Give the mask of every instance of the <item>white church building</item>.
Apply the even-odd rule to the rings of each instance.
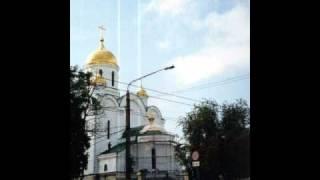
[[[119,82],[119,68],[116,57],[104,46],[104,39],[101,37],[98,49],[89,56],[84,67],[86,71],[92,72],[93,76],[92,82],[97,86],[94,91],[94,95],[100,102],[102,108],[98,114],[87,119],[88,127],[96,127],[97,132],[92,135],[88,152],[88,166],[84,174],[84,179],[125,179],[125,122],[125,117],[126,95],[120,95]],[[148,176],[155,176],[159,177],[164,176],[175,178],[181,172],[181,168],[175,158],[175,142],[174,135],[168,132],[164,128],[165,120],[160,111],[156,106],[148,104],[148,94],[141,86],[140,90],[134,93],[130,93],[130,101],[131,145],[130,150],[133,163],[133,172],[132,176],[134,179],[139,171],[147,171]]]

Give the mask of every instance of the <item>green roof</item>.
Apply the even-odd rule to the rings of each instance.
[[[133,136],[138,136],[139,135],[141,130],[142,130],[144,126],[137,126],[139,127],[130,128],[130,135]],[[122,138],[125,138],[126,136],[127,131],[125,131],[122,136]]]
[[[106,154],[110,153],[119,152],[125,149],[125,143],[121,143],[119,144],[118,144],[110,149],[107,150],[101,153],[102,154]]]
[[[130,129],[130,133],[131,137],[133,136],[137,136],[152,135],[161,135],[166,134],[168,133],[164,133],[160,131],[148,131],[142,134],[140,134],[140,132],[143,128],[145,126],[137,126],[139,127],[135,127]],[[126,136],[126,131],[122,134],[122,138],[125,138]]]

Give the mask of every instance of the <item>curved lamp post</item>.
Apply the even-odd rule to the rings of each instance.
[[[125,145],[126,149],[126,180],[130,180],[131,178],[130,173],[131,175],[131,167],[130,148],[130,95],[129,91],[130,85],[135,82],[159,72],[165,70],[169,70],[174,68],[173,64],[172,66],[166,67],[161,69],[145,75],[139,78],[133,80],[128,84],[126,94],[126,131],[126,141]]]

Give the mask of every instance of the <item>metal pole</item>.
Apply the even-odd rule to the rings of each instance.
[[[130,97],[129,90],[127,90],[126,97],[126,180],[130,180],[131,178],[130,173],[131,175],[131,167],[130,150]]]
[[[161,71],[165,70],[169,70],[174,68],[173,64],[172,66],[166,67],[148,74],[136,79],[131,81],[128,85],[127,87],[126,98],[126,141],[125,145],[126,149],[126,180],[131,180],[131,175],[130,177],[131,171],[131,164],[130,151],[130,119],[130,99],[129,88],[131,84],[146,77],[154,74]]]

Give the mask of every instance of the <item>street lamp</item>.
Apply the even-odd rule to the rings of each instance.
[[[166,67],[161,69],[145,75],[130,82],[127,87],[126,96],[126,145],[126,179],[129,180],[131,179],[130,173],[131,169],[131,165],[130,150],[130,97],[129,90],[130,86],[133,83],[142,79],[149,76],[164,70],[169,70],[174,68],[173,64],[172,66]]]

